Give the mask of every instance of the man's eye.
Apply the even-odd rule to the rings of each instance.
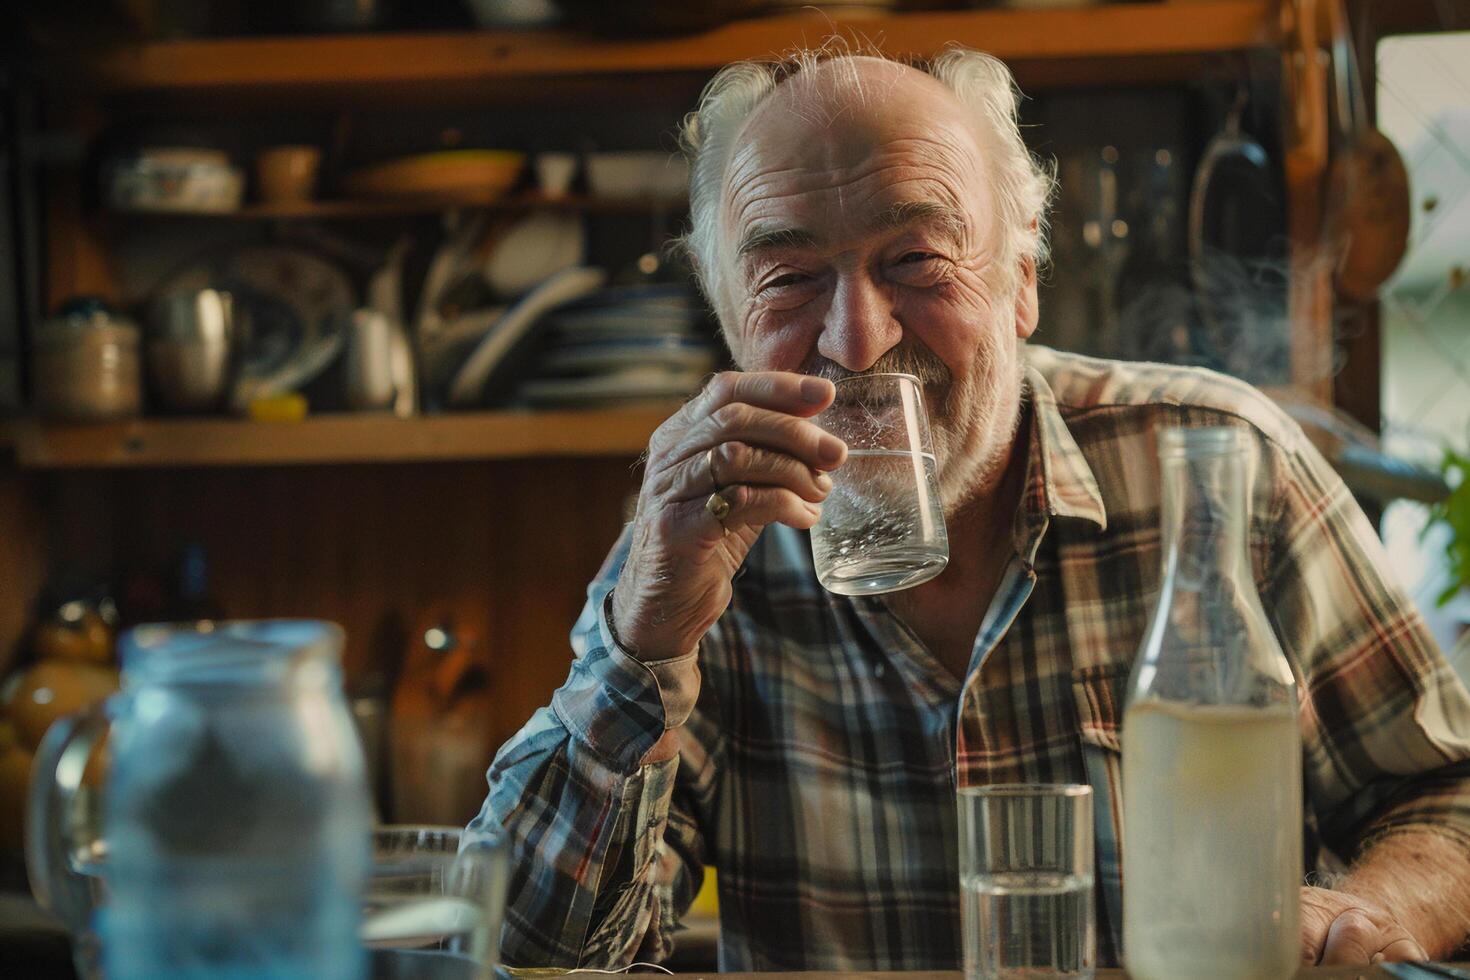
[[[762,292],[773,289],[779,289],[795,285],[808,279],[805,275],[797,273],[787,273],[765,282],[761,287]]]
[[[938,259],[940,257],[933,253],[917,251],[907,253],[900,257],[899,264],[916,264]]]

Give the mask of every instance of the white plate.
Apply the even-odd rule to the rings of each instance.
[[[550,373],[596,372],[643,366],[699,372],[713,370],[717,354],[710,345],[691,338],[664,337],[649,338],[649,342],[617,342],[585,344],[562,347],[548,353],[541,361],[541,370]]]
[[[584,264],[586,249],[586,236],[581,216],[572,213],[552,211],[538,211],[528,215],[506,230],[493,247],[483,266],[483,277],[497,296],[512,297],[525,292],[562,270]]]
[[[648,283],[610,287],[596,292],[567,306],[567,312],[580,312],[586,310],[620,310],[628,312],[639,312],[665,310],[699,313],[703,310],[703,305],[697,292],[689,286],[677,283]]]
[[[487,383],[495,369],[527,336],[540,318],[550,309],[599,288],[605,280],[606,274],[602,269],[577,267],[556,274],[528,293],[491,326],[454,378],[448,393],[449,404],[458,407],[470,406],[478,402]]]
[[[580,316],[576,318],[566,317],[559,311],[546,319],[546,328],[562,343],[587,343],[620,340],[638,340],[656,337],[674,336],[691,337],[696,336],[694,319],[686,317],[649,316]]]

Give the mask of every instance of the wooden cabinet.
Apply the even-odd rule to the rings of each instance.
[[[0,665],[12,655],[31,598],[48,567],[72,563],[109,573],[128,563],[162,563],[186,540],[204,543],[213,561],[213,588],[233,616],[308,615],[335,619],[347,627],[349,675],[388,655],[428,604],[446,604],[489,637],[498,697],[493,739],[508,737],[566,675],[568,630],[640,477],[634,463],[649,434],[673,405],[583,413],[474,413],[392,421],[343,415],[275,425],[221,419],[145,420],[100,426],[54,426],[19,420],[0,430],[12,460],[0,469]],[[281,108],[329,113],[361,106],[593,104],[625,109],[643,99],[688,109],[708,74],[728,60],[765,57],[836,34],[898,54],[929,56],[951,41],[991,51],[1012,64],[1023,88],[1188,80],[1207,70],[1228,73],[1245,58],[1282,59],[1285,77],[1321,81],[1301,68],[1292,4],[1261,0],[1181,0],[1042,11],[990,10],[832,16],[809,13],[737,22],[693,38],[612,41],[554,32],[421,34],[184,40],[130,46],[55,73],[47,98],[51,123],[88,134],[131,118],[152,122],[174,115],[223,119]],[[81,292],[119,296],[119,273],[80,168],[46,174],[43,306]],[[1329,338],[1325,284],[1316,280],[1294,294],[1293,378],[1320,395],[1312,370]],[[294,208],[253,207],[227,218],[174,220],[250,222],[387,218],[422,206],[325,201]],[[1318,213],[1321,157],[1299,152],[1287,169],[1296,231],[1308,243]],[[1288,100],[1289,149],[1320,132],[1320,91]],[[531,197],[492,203],[468,198],[460,206],[517,209],[540,203]],[[593,209],[612,205],[575,198],[559,206]]]

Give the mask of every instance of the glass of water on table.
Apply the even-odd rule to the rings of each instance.
[[[464,846],[461,827],[392,825],[377,828],[373,833],[372,864],[364,889],[364,905],[360,939],[369,950],[371,980],[489,980],[498,960],[499,933],[503,915],[508,869],[506,850],[499,844],[474,843]]]
[[[1043,978],[1092,978],[1096,961],[1092,788],[1075,784],[998,784],[959,790],[960,866],[965,980],[1039,980]]]
[[[835,381],[836,394],[833,403],[812,421],[848,445],[847,461],[831,474],[834,486],[823,503],[821,519],[810,534],[817,578],[826,589],[837,594],[860,595],[890,592],[917,585],[938,575],[948,563],[948,539],[937,484],[936,462],[920,380],[908,374],[867,374]]]

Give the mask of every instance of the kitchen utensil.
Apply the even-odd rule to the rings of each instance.
[[[582,264],[585,258],[586,246],[585,228],[580,216],[569,212],[537,211],[526,216],[515,223],[498,238],[483,266],[484,279],[499,297],[515,297],[559,272]]]
[[[236,411],[244,411],[251,401],[290,392],[311,381],[331,364],[343,349],[346,329],[356,305],[351,281],[338,266],[314,253],[294,248],[272,246],[243,248],[227,257],[216,277],[220,285],[230,291],[245,315],[240,335],[239,370],[229,400]]]
[[[561,345],[550,352],[539,362],[541,370],[548,373],[568,374],[612,371],[632,367],[657,367],[673,370],[708,372],[714,369],[716,357],[712,345],[702,338],[669,334]]]
[[[1092,978],[1096,964],[1096,937],[1093,910],[1094,887],[1093,804],[1091,787],[1079,784],[998,784],[963,788],[958,792],[960,821],[959,854],[965,980],[1007,980],[1014,977],[1042,976],[1056,980]]]
[[[150,304],[147,326],[146,356],[150,389],[158,403],[168,410],[178,412],[209,412],[219,408],[229,387],[235,331],[234,299],[229,293],[210,288],[164,293]]]
[[[1255,256],[1265,254],[1269,249],[1263,240],[1278,232],[1279,223],[1258,221],[1263,212],[1279,202],[1269,170],[1269,158],[1264,148],[1242,131],[1242,117],[1248,98],[1248,91],[1242,86],[1237,92],[1222,129],[1207,145],[1196,169],[1190,202],[1189,229],[1190,256],[1196,277],[1207,276],[1206,253],[1212,249],[1235,255]],[[1197,277],[1198,288],[1205,292],[1206,283]]]
[[[396,821],[465,824],[478,811],[484,795],[484,774],[493,754],[490,731],[493,706],[485,622],[474,615],[459,614],[447,604],[433,603],[417,617],[394,689],[391,706],[390,746],[393,762],[393,817]]]
[[[232,166],[227,155],[219,150],[183,147],[154,147],[140,150],[134,155],[116,161],[107,168],[107,198],[111,208],[126,211],[201,212],[228,212],[238,209],[243,197],[244,177],[240,170]]]
[[[401,323],[394,320],[390,336],[389,365],[394,392],[394,397],[391,408],[394,414],[401,418],[410,417],[418,411],[418,380],[412,344],[405,329]]]
[[[509,870],[506,847],[486,839],[467,840],[462,828],[453,826],[388,825],[373,831],[373,860],[364,891],[363,941],[373,952],[373,978],[387,974],[396,980],[423,977],[489,980],[496,964]]]
[[[577,172],[578,159],[575,154],[566,152],[543,152],[537,154],[534,161],[534,170],[538,187],[544,196],[555,199],[567,196]]]
[[[913,375],[881,372],[837,380],[834,402],[812,420],[815,424],[848,446],[847,462],[831,474],[833,485],[810,537],[815,575],[826,590],[840,595],[870,595],[903,590],[931,580],[946,568],[949,558],[947,530],[937,482],[935,457],[921,382]]]
[[[612,312],[591,311],[573,316],[559,310],[545,319],[548,332],[559,342],[566,345],[611,341],[625,339],[637,341],[655,338],[692,336],[696,319],[689,315],[654,314],[642,316]]]
[[[1411,219],[1411,206],[1407,170],[1394,144],[1371,124],[1356,62],[1356,52],[1342,0],[1323,0],[1323,9],[1330,25],[1334,79],[1334,102],[1339,150],[1329,168],[1328,214],[1326,224],[1327,241],[1336,253],[1335,279],[1340,292],[1355,300],[1366,303],[1377,298],[1378,290],[1399,265],[1407,248]]]
[[[356,410],[372,410],[388,408],[393,403],[395,392],[392,358],[393,324],[384,314],[372,309],[359,309],[352,314],[347,342],[344,378],[345,399],[349,407]]]
[[[44,417],[80,421],[99,421],[139,415],[142,405],[142,379],[139,330],[135,324],[97,300],[83,299],[68,304],[58,315],[44,322],[35,334],[32,357],[33,381],[37,413]]]
[[[466,215],[460,212],[454,212],[446,216],[446,235],[431,259],[421,287],[414,322],[415,339],[421,348],[427,350],[445,324],[440,312],[441,299],[448,291],[476,266],[474,251],[485,232],[487,218],[483,212]]]
[[[594,195],[609,197],[647,197],[677,199],[686,195],[688,190],[688,165],[681,155],[659,152],[595,152],[587,155],[586,165],[589,188]]]
[[[488,200],[500,197],[517,182],[525,162],[525,154],[513,151],[469,149],[439,152],[406,157],[365,167],[348,174],[343,181],[344,189],[349,195],[362,197],[467,196]]]
[[[27,864],[35,897],[72,929],[80,970],[91,973],[100,936],[102,967],[110,980],[158,977],[160,972],[190,975],[361,977],[366,958],[358,944],[359,894],[368,859],[369,807],[362,754],[341,691],[341,630],[331,624],[307,621],[220,622],[199,628],[147,626],[130,631],[122,640],[123,691],[89,714],[71,717],[50,728],[37,753],[27,824]],[[109,728],[107,772],[101,826],[78,825],[78,796],[88,759]]]
[[[231,393],[231,405],[238,412],[246,412],[252,403],[295,392],[321,375],[341,354],[345,346],[345,331],[338,329],[328,334],[314,338],[301,345],[284,364],[268,374],[240,377]]]
[[[704,310],[696,290],[682,283],[657,283],[613,286],[593,293],[565,305],[559,315],[572,315],[587,311],[615,310],[633,315],[644,313],[695,313]]]
[[[13,725],[20,744],[30,751],[35,750],[50,727],[59,719],[99,703],[117,690],[119,679],[118,671],[109,665],[53,659],[47,659],[29,666],[6,685],[4,718]]]
[[[1306,186],[1320,178],[1327,162],[1328,146],[1325,73],[1318,43],[1318,0],[1288,0],[1280,4],[1281,34],[1290,53],[1285,62],[1289,69],[1284,76],[1286,94],[1290,109],[1284,113],[1286,121],[1283,167],[1290,187]]]
[[[1189,208],[1189,242],[1190,274],[1204,328],[1214,352],[1230,351],[1266,340],[1274,325],[1285,321],[1285,290],[1250,290],[1257,271],[1280,268],[1284,263],[1285,225],[1281,190],[1265,149],[1242,131],[1242,118],[1249,96],[1244,86],[1238,89],[1221,131],[1207,145],[1195,173]]]
[[[446,323],[426,341],[419,345],[424,383],[430,389],[436,392],[443,391],[470,353],[490,328],[502,318],[509,307],[497,306],[467,312]]]
[[[494,379],[511,375],[516,364],[515,354],[542,315],[561,304],[592,292],[604,284],[606,276],[601,269],[579,267],[565,270],[553,276],[528,293],[491,326],[452,381],[448,394],[449,404],[459,407],[473,405],[481,398]]]
[[[1224,427],[1164,427],[1158,433],[1161,557],[1150,621],[1129,676],[1121,735],[1124,768],[1123,821],[1133,843],[1123,850],[1123,932],[1130,978],[1168,980],[1186,976],[1293,977],[1301,963],[1300,888],[1303,864],[1301,739],[1297,719],[1298,692],[1295,676],[1260,601],[1248,549],[1253,523],[1251,482],[1256,472],[1255,450],[1245,429]],[[1180,887],[1191,880],[1212,882],[1208,893]]]
[[[404,262],[413,244],[413,239],[406,235],[399,238],[390,248],[386,259],[370,279],[366,292],[366,306],[376,310],[395,322],[402,323],[404,319],[403,300],[403,268]]]
[[[309,334],[321,333],[324,323],[352,308],[355,292],[347,275],[334,263],[313,252],[282,246],[245,247],[229,255],[223,265],[222,278],[239,283],[254,291],[279,297],[300,319]]]
[[[319,147],[306,145],[270,147],[256,155],[257,190],[261,200],[267,203],[296,203],[310,200],[314,195],[322,155]]]

